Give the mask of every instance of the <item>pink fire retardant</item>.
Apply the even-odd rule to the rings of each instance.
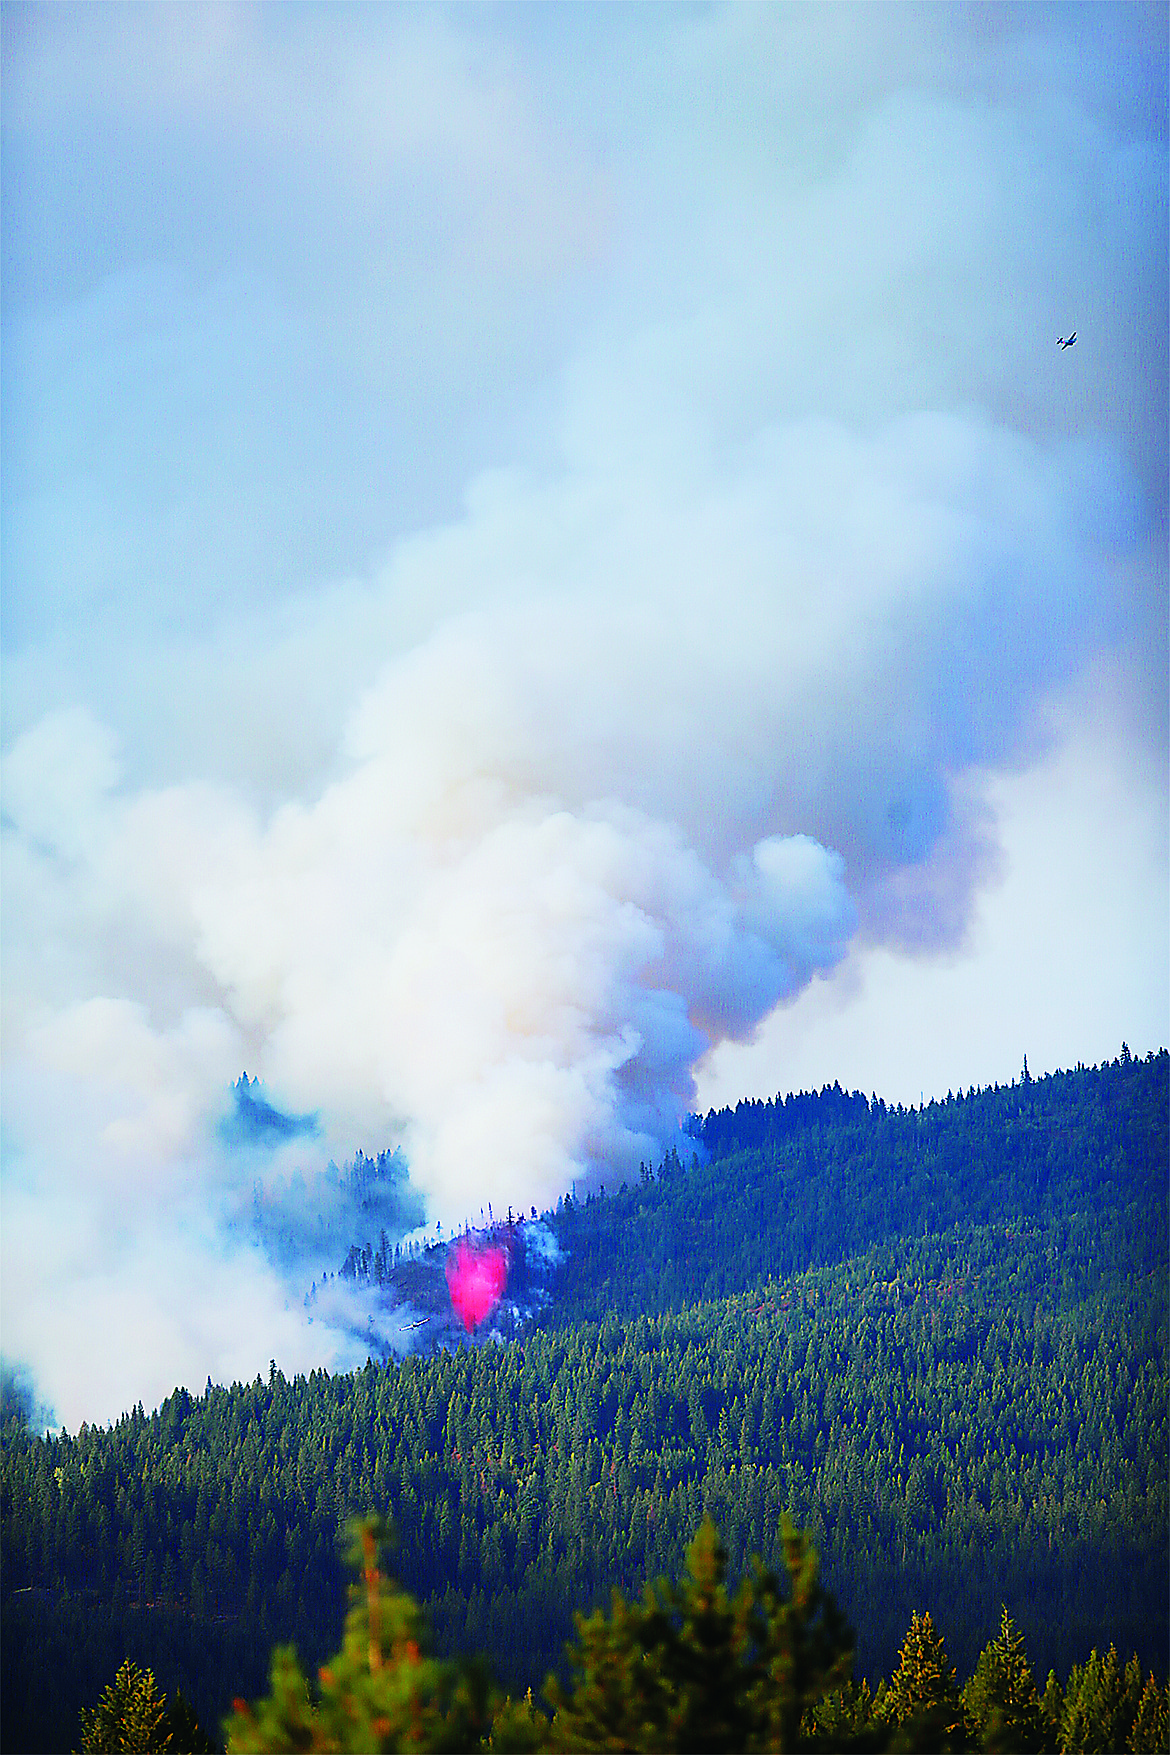
[[[447,1258],[445,1270],[453,1306],[469,1332],[479,1325],[498,1302],[507,1282],[508,1266],[507,1255],[503,1249],[493,1245],[478,1248],[466,1238],[461,1238]]]

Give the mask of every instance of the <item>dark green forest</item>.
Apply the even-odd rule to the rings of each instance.
[[[3,1747],[54,1750],[76,1745],[78,1707],[92,1703],[127,1655],[193,1702],[204,1725],[217,1726],[234,1697],[263,1691],[272,1643],[294,1639],[308,1669],[338,1647],[347,1599],[338,1533],[351,1514],[383,1513],[395,1528],[394,1573],[426,1610],[441,1654],[483,1650],[503,1683],[518,1695],[560,1666],[573,1617],[661,1572],[676,1578],[705,1511],[716,1521],[735,1580],[754,1554],[779,1569],[785,1511],[819,1548],[825,1581],[856,1630],[856,1676],[889,1676],[914,1611],[929,1609],[961,1674],[969,1675],[1007,1606],[1039,1675],[1068,1672],[1112,1644],[1164,1679],[1167,1653],[1167,1051],[1136,1061],[1125,1051],[1113,1062],[905,1109],[837,1090],[743,1105],[694,1122],[694,1160],[673,1155],[630,1187],[565,1203],[546,1219],[563,1251],[549,1303],[511,1343],[432,1350],[337,1377],[321,1372],[174,1394],[153,1414],[138,1407],[112,1427],[42,1439],[14,1412],[2,1433]]]

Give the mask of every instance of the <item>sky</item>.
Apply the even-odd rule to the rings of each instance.
[[[0,1344],[60,1421],[103,1420],[186,1385],[356,1361],[352,1334],[304,1311],[308,1280],[337,1267],[320,1216],[340,1199],[330,1164],[397,1147],[431,1233],[655,1162],[692,1110],[834,1082],[907,1103],[1012,1078],[1167,1042],[1167,13],[1164,5],[193,6],[3,5],[2,227],[3,1267]],[[227,1124],[242,1071],[299,1127],[245,1145]],[[253,1221],[280,1210],[281,1249]]]

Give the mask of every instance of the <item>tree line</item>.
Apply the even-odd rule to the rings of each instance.
[[[150,1415],[139,1405],[116,1424],[43,1439],[14,1416],[4,1428],[0,1483],[5,1747],[62,1748],[75,1736],[76,1712],[129,1655],[216,1725],[232,1698],[262,1689],[271,1645],[295,1640],[311,1671],[336,1647],[347,1595],[337,1536],[349,1516],[373,1508],[394,1522],[396,1576],[425,1609],[441,1657],[482,1649],[514,1698],[562,1667],[573,1606],[587,1612],[659,1573],[679,1576],[690,1536],[709,1513],[721,1529],[731,1581],[748,1577],[753,1552],[776,1573],[784,1568],[783,1518],[790,1514],[822,1552],[826,1582],[856,1627],[859,1674],[888,1674],[913,1611],[945,1603],[949,1650],[970,1674],[1004,1603],[1041,1667],[1068,1677],[1090,1649],[1134,1651],[1145,1670],[1163,1665],[1166,1646],[1167,1456],[1165,1157],[1166,1053],[898,1114],[864,1102],[766,1143],[688,1168],[673,1159],[623,1194],[566,1204],[550,1217],[567,1255],[550,1308],[514,1343],[417,1354],[341,1376],[283,1377],[172,1395]],[[858,1157],[874,1176],[887,1155],[886,1184],[906,1197],[859,1242],[852,1211]],[[641,1254],[675,1238],[655,1299]],[[793,1269],[790,1232],[807,1201],[805,1253]],[[952,1217],[954,1188],[966,1189],[966,1213]]]
[[[709,1755],[769,1750],[1051,1752],[1164,1750],[1170,1737],[1170,1690],[1111,1650],[1074,1669],[1063,1688],[1053,1672],[1039,1690],[1020,1633],[1007,1610],[962,1689],[930,1613],[913,1613],[892,1674],[874,1689],[852,1678],[852,1632],[820,1579],[817,1552],[787,1518],[782,1521],[783,1576],[755,1562],[735,1590],[729,1589],[727,1554],[709,1517],[686,1550],[686,1574],[678,1586],[660,1578],[631,1603],[615,1591],[610,1611],[576,1617],[576,1638],[567,1651],[568,1682],[548,1676],[543,1711],[530,1690],[518,1700],[502,1694],[482,1662],[437,1662],[428,1649],[426,1621],[412,1597],[384,1576],[379,1557],[386,1525],[373,1518],[354,1521],[351,1557],[361,1572],[342,1647],[309,1682],[293,1646],[273,1653],[269,1693],[253,1703],[238,1698],[224,1727],[229,1755],[292,1750],[702,1751]],[[81,1711],[83,1755],[115,1750],[150,1755],[214,1747],[180,1698],[168,1710],[151,1674],[126,1660],[95,1708]]]

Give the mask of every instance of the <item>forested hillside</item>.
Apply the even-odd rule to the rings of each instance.
[[[1167,1055],[1136,1062],[1126,1051],[1113,1063],[987,1089],[909,1110],[834,1088],[712,1113],[693,1130],[712,1160],[684,1167],[676,1157],[615,1199],[566,1205],[553,1222],[568,1257],[549,1322],[666,1310],[751,1287],[761,1279],[844,1261],[880,1242],[940,1233],[952,1227],[1021,1221],[1044,1223],[1077,1213],[1104,1211],[1127,1229],[1127,1260],[1134,1271],[1149,1272],[1165,1261],[1165,1229],[1151,1221],[1165,1209],[1167,1166]]]
[[[698,1129],[711,1161],[687,1167],[674,1159],[632,1188],[548,1215],[566,1253],[548,1310],[514,1343],[436,1351],[342,1376],[268,1380],[172,1397],[155,1413],[45,1441],[10,1420],[3,1455],[4,1747],[64,1748],[76,1734],[76,1716],[128,1654],[190,1697],[211,1726],[235,1696],[260,1690],[272,1640],[293,1638],[310,1665],[337,1645],[346,1601],[336,1533],[346,1514],[376,1508],[395,1520],[399,1577],[430,1611],[443,1650],[485,1648],[504,1681],[522,1689],[558,1662],[572,1614],[661,1570],[675,1575],[704,1509],[712,1511],[738,1573],[754,1551],[776,1566],[782,1509],[813,1534],[829,1585],[857,1628],[859,1671],[888,1674],[913,1609],[930,1608],[964,1674],[1009,1607],[1041,1676],[1113,1643],[1164,1675],[1167,1629],[1166,1052],[902,1111],[835,1092],[709,1116]]]

